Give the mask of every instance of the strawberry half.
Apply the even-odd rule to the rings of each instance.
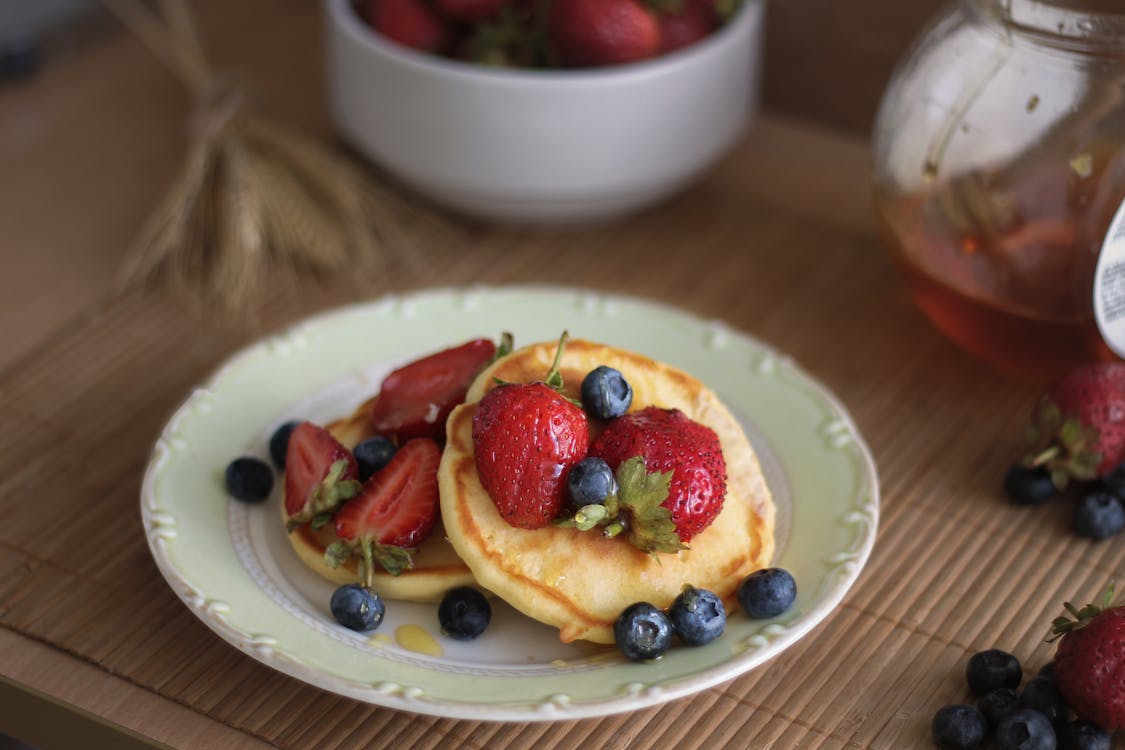
[[[489,339],[477,339],[414,361],[390,373],[384,380],[371,409],[372,424],[378,433],[401,440],[419,437],[427,437],[437,440],[444,440],[446,420],[454,407],[464,401],[467,390],[480,370],[497,355],[497,346]]]
[[[477,472],[482,486],[491,498],[502,517],[513,527],[532,529],[548,526],[564,507],[566,482],[570,469],[585,456],[589,441],[589,426],[585,411],[561,394],[562,379],[557,370],[567,337],[564,333],[557,350],[555,360],[545,381],[527,384],[505,383],[491,390],[478,403],[473,419],[472,434]]]
[[[349,549],[358,551],[364,556],[366,572],[372,571],[371,560],[377,562],[389,572],[396,575],[412,567],[408,548],[416,546],[431,532],[437,522],[439,498],[437,476],[442,451],[435,442],[427,437],[408,441],[399,448],[393,459],[366,482],[358,495],[343,506],[335,515],[335,533]],[[328,550],[330,564],[338,564],[342,548],[335,542]]]
[[[325,429],[307,421],[298,425],[290,434],[285,463],[285,507],[288,518],[287,526],[290,531],[300,525],[311,521],[318,527],[327,521],[339,505],[356,494],[360,487],[357,477],[357,464],[350,451],[342,445]]]
[[[1109,730],[1125,728],[1125,607],[1112,607],[1113,586],[1107,590],[1101,606],[1090,604],[1080,610],[1068,603],[1064,605],[1073,620],[1064,615],[1053,622],[1053,631],[1056,637],[1061,637],[1056,651],[1054,680],[1066,703],[1078,716]]]

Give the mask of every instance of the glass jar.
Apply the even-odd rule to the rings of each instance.
[[[873,135],[875,199],[881,225],[913,298],[936,327],[959,345],[1004,371],[1036,379],[1049,378],[1078,363],[1116,358],[1102,338],[1094,317],[1094,272],[1110,223],[1125,198],[1125,0],[959,0],[935,18],[896,69],[880,106]]]

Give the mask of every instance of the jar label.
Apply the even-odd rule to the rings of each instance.
[[[1098,328],[1107,346],[1120,357],[1125,357],[1125,200],[1112,221],[1101,249],[1094,276],[1094,312]]]

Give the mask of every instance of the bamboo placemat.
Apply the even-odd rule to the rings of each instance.
[[[209,323],[169,296],[110,295],[0,377],[0,512],[0,624],[280,748],[719,747],[928,747],[929,719],[940,705],[964,699],[963,666],[970,652],[995,645],[1011,650],[1033,668],[1049,659],[1042,635],[1064,599],[1089,597],[1125,569],[1125,542],[1085,543],[1070,534],[1064,504],[1033,511],[1009,507],[998,493],[1001,474],[1018,449],[1019,430],[1036,388],[1000,378],[963,356],[932,332],[908,302],[874,239],[701,189],[621,227],[551,236],[484,231],[459,237],[429,269],[413,269],[363,291],[362,298],[428,286],[546,282],[638,295],[724,321],[785,351],[837,393],[852,413],[877,458],[882,484],[882,517],[876,548],[859,582],[835,613],[784,654],[739,679],[661,707],[598,719],[527,725],[454,721],[382,709],[335,696],[274,672],[228,646],[191,615],[165,584],[149,556],[138,514],[139,481],[152,443],[172,409],[231,351],[308,313],[358,298],[352,290],[311,288],[273,293],[251,319]]]

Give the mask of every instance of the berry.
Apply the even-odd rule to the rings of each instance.
[[[988,721],[989,726],[994,728],[1004,717],[1018,710],[1022,707],[1019,696],[1012,688],[998,688],[989,692],[979,699],[976,704]]]
[[[719,637],[724,632],[726,621],[726,613],[722,600],[712,591],[685,586],[684,590],[673,601],[667,613],[675,634],[686,644],[694,646],[707,644]]]
[[[749,617],[756,619],[769,619],[784,613],[793,604],[797,592],[795,580],[789,572],[781,568],[766,568],[754,572],[747,576],[740,584],[737,591],[737,596],[740,606]]]
[[[1003,486],[1006,495],[1013,504],[1027,506],[1036,506],[1044,504],[1057,495],[1058,491],[1053,482],[1049,471],[1044,467],[1026,467],[1020,464],[1014,464],[1009,468],[1004,477]]]
[[[330,608],[333,615],[339,623],[352,630],[363,632],[373,630],[382,622],[385,612],[385,605],[381,598],[371,590],[358,584],[347,584],[336,589],[331,597]]]
[[[301,524],[312,521],[319,525],[329,519],[342,502],[358,493],[360,485],[356,480],[357,472],[356,462],[351,453],[326,430],[310,422],[303,422],[292,430],[287,447],[285,481],[285,505],[290,530]]]
[[[1054,661],[1050,661],[1043,665],[1037,672],[1037,676],[1045,677],[1054,680],[1055,668],[1056,666]]]
[[[1020,701],[1023,707],[1037,711],[1045,716],[1050,721],[1055,725],[1066,719],[1067,707],[1057,686],[1050,678],[1037,676],[1026,684],[1020,697]]]
[[[593,504],[604,504],[608,497],[617,493],[618,487],[613,471],[603,459],[588,456],[575,464],[568,476],[567,485],[572,505],[576,509]]]
[[[1053,622],[1054,634],[1061,635],[1055,655],[1055,681],[1065,702],[1080,717],[1110,730],[1125,728],[1125,607],[1111,607],[1113,588],[1109,587],[1100,606],[1091,604],[1079,610],[1068,603],[1065,608],[1075,619],[1063,615]]]
[[[385,437],[377,436],[365,440],[356,445],[352,451],[357,463],[359,480],[365,481],[389,463],[397,450],[395,444]]]
[[[444,439],[446,421],[453,408],[464,401],[468,389],[478,373],[497,353],[496,345],[488,339],[476,339],[461,345],[423,357],[393,371],[383,381],[379,392],[371,406],[372,425],[377,433],[397,439],[400,443],[414,437],[427,437],[440,441]]]
[[[1064,725],[1058,733],[1058,744],[1059,750],[1111,750],[1112,740],[1110,733],[1094,724],[1084,720],[1077,720]]]
[[[672,472],[667,497],[662,504],[670,513],[679,543],[686,544],[697,534],[708,527],[721,510],[726,491],[726,465],[718,437],[711,429],[690,419],[679,410],[649,407],[612,420],[598,436],[590,447],[589,455],[603,458],[615,472],[626,460],[638,456],[643,458],[646,471],[650,473]]]
[[[1095,491],[1082,497],[1075,507],[1073,518],[1073,528],[1076,533],[1084,537],[1099,541],[1118,534],[1125,526],[1125,508],[1117,497],[1106,492]]]
[[[716,29],[720,20],[712,0],[685,0],[679,9],[658,14],[662,54],[686,47],[706,37]]]
[[[438,616],[442,633],[457,640],[472,640],[479,636],[488,626],[491,618],[491,607],[486,597],[476,589],[465,585],[450,590],[445,594],[438,607]]]
[[[1005,717],[995,729],[994,744],[997,750],[1055,750],[1057,741],[1056,735],[1051,723],[1045,716],[1035,710],[1022,709]]]
[[[564,334],[559,344],[554,361],[545,381],[526,384],[504,383],[490,390],[479,402],[473,417],[472,434],[477,472],[482,486],[493,501],[500,515],[512,526],[529,529],[541,528],[551,524],[565,504],[566,483],[570,471],[586,454],[589,443],[589,427],[585,412],[561,394],[562,379],[557,370],[568,337]]]
[[[1125,362],[1091,364],[1076,368],[1054,383],[1041,399],[1033,412],[1029,432],[1029,451],[1024,460],[1025,465],[1047,467],[1057,487],[1064,487],[1070,479],[1089,480],[1111,473],[1125,458]]]
[[[276,429],[269,439],[269,451],[273,464],[280,470],[284,470],[286,465],[286,458],[290,437],[293,430],[301,423],[298,421],[291,421],[285,423]]]
[[[514,0],[434,0],[433,5],[442,16],[451,21],[469,23],[477,23],[495,15],[501,8],[511,5]]]
[[[593,66],[617,64],[641,60],[659,54],[661,41],[659,26],[653,13],[638,0],[554,0],[550,6],[547,19],[547,35],[560,62],[567,66]]]
[[[1102,477],[1099,482],[1099,488],[1114,495],[1119,498],[1125,498],[1125,463],[1120,463],[1112,471]]]
[[[673,633],[672,625],[668,617],[662,610],[647,602],[638,602],[627,607],[616,620],[613,627],[616,645],[629,660],[644,660],[658,658],[670,647]]]
[[[423,51],[440,52],[446,49],[452,41],[452,33],[441,17],[436,14],[424,0],[370,0],[367,18],[371,26],[382,35],[400,44]]]
[[[987,732],[987,724],[984,715],[975,706],[959,704],[946,706],[938,710],[932,719],[931,734],[934,744],[943,750],[972,750],[979,747],[983,741]]]
[[[966,667],[966,677],[970,690],[977,695],[982,695],[998,688],[1018,688],[1022,678],[1022,668],[1016,657],[1009,653],[998,649],[989,649],[971,655]]]
[[[227,467],[225,473],[225,483],[228,493],[237,500],[248,502],[260,502],[265,500],[271,493],[274,481],[273,473],[269,465],[256,457],[241,457],[232,461]]]
[[[403,445],[388,465],[363,484],[361,492],[338,511],[335,520],[336,535],[342,540],[360,548],[366,561],[368,553],[364,546],[371,545],[371,554],[388,572],[397,573],[411,567],[410,556],[403,551],[423,541],[436,524],[438,513],[437,471],[442,452],[434,441],[426,438],[416,438]]]
[[[607,420],[621,416],[627,412],[632,402],[633,394],[632,388],[619,370],[603,365],[589,372],[583,379],[580,390],[583,407],[592,416]]]

